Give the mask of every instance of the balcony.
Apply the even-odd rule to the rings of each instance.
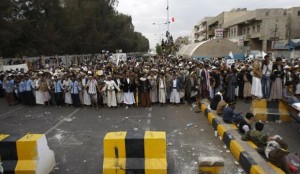
[[[207,33],[209,36],[214,36],[215,34],[214,30],[208,30]]]
[[[256,38],[260,38],[261,37],[261,33],[259,32],[255,33],[252,33],[250,37],[253,39]]]

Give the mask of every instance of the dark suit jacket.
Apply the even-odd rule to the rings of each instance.
[[[175,79],[177,80],[176,83],[176,88],[179,93],[180,90],[180,80],[179,79]],[[173,77],[170,81],[170,91],[172,91],[173,87]]]
[[[126,78],[123,78],[121,83],[125,86],[123,86],[123,90],[126,94],[126,92],[134,92],[136,87],[135,88],[135,84],[133,80],[129,83],[128,83]]]

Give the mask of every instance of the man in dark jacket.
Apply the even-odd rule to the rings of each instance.
[[[216,110],[219,102],[222,100],[223,100],[223,95],[224,91],[222,89],[220,92],[216,93],[214,97],[212,99],[210,104],[210,108],[213,110]]]

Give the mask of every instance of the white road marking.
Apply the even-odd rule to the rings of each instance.
[[[148,117],[151,118],[152,116],[152,114],[150,113],[148,113]]]
[[[150,126],[151,121],[149,118],[147,121],[148,126],[149,124]]]
[[[150,113],[152,111],[152,107],[150,107],[149,110]]]
[[[16,111],[23,108],[24,107],[20,107],[18,108],[17,108],[6,113],[0,115],[0,117],[2,117]]]
[[[77,109],[70,114],[65,118],[63,119],[58,123],[47,131],[45,133],[46,135],[53,131],[55,129],[63,123],[67,121],[65,120],[71,117],[81,109],[79,108]]]

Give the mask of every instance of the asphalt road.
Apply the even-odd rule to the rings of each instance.
[[[165,131],[167,134],[167,145],[168,174],[196,174],[198,170],[197,163],[199,157],[207,156],[222,157],[225,159],[225,166],[224,173],[241,173],[242,169],[234,163],[235,159],[224,146],[223,142],[214,136],[214,130],[205,117],[201,114],[193,112],[198,108],[182,104],[178,107],[170,106],[163,107],[157,106],[150,108],[133,107],[128,109],[122,108],[112,109],[106,108],[102,108],[98,111],[87,108],[82,108],[64,107],[59,109],[54,107],[44,107],[40,106],[30,107],[20,105],[8,107],[3,97],[0,101],[0,133],[5,133],[10,134],[15,133],[24,134],[28,132],[35,133],[45,133],[47,138],[49,147],[54,151],[57,164],[52,174],[63,174],[70,173],[75,174],[79,173],[96,174],[102,173],[103,153],[103,138],[107,132],[116,131],[127,131],[131,130],[140,131],[150,130],[155,131]],[[186,126],[191,123],[191,126]]]

